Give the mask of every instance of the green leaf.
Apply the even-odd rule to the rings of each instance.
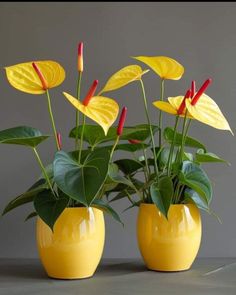
[[[212,189],[210,181],[207,175],[203,169],[198,165],[189,161],[184,161],[182,165],[182,167],[181,171],[179,175],[179,181],[183,184],[197,192],[204,199],[207,204],[209,204],[212,198]]]
[[[135,160],[129,159],[122,159],[114,162],[124,174],[129,175],[138,170],[144,167],[143,166],[140,162],[139,162]]]
[[[26,146],[31,147],[35,147],[43,141],[47,139],[50,136],[46,135],[42,135],[42,133],[38,130],[34,128],[25,126],[19,126],[21,127],[16,127],[7,129],[0,131],[0,143],[7,144],[13,144]]]
[[[109,214],[117,221],[123,225],[124,225],[116,211],[107,203],[100,199],[95,199],[92,204],[92,206],[102,210]]]
[[[43,190],[45,191],[41,192],[35,197],[34,202],[34,206],[36,211],[39,216],[52,230],[53,232],[53,227],[56,221],[60,215],[67,206],[69,202],[69,197],[61,197],[57,200],[50,190]]]
[[[162,168],[166,166],[167,166],[170,150],[170,148],[168,147],[166,147],[162,149],[158,158],[158,160],[160,168]],[[176,156],[177,152],[178,151],[174,150],[173,153],[172,161],[171,164],[175,163]]]
[[[108,174],[111,180],[118,183],[126,185],[130,187],[134,187],[133,183],[125,177],[119,174],[119,169],[118,165],[114,163],[110,163],[109,165]]]
[[[205,199],[206,198],[203,198],[195,191],[191,189],[187,188],[186,188],[184,192],[185,201],[188,202],[190,200],[200,209],[207,211],[209,214],[209,206]]]
[[[200,148],[206,151],[206,149],[204,145],[202,143],[195,139],[187,136],[185,142],[185,146],[191,147],[194,148]],[[166,127],[164,131],[164,137],[167,142],[171,144],[173,141],[174,136],[174,132],[173,128],[167,127]],[[175,141],[175,146],[181,146],[182,140],[182,134],[177,132],[176,134]]]
[[[197,162],[201,163],[202,162],[219,162],[228,163],[227,161],[219,157],[213,153],[208,152],[204,152],[204,150],[203,149],[199,149],[196,154],[195,157]]]
[[[153,202],[167,219],[168,213],[168,212],[171,202],[174,190],[172,180],[167,175],[159,180],[159,183],[153,182],[150,188],[151,198]]]
[[[108,167],[110,156],[109,151],[105,150],[100,150],[98,149],[90,153],[82,158],[81,165],[69,154],[62,151],[57,152],[55,156],[54,164],[54,179],[59,188],[67,195],[71,197],[71,198],[80,202],[86,206],[90,206],[93,201],[96,197],[105,182],[108,171]]]
[[[117,138],[117,127],[111,127],[108,132],[107,136],[104,135],[104,131],[103,130],[100,126],[92,125],[86,125],[84,129],[84,131],[83,140],[87,142],[92,146],[95,146],[102,143],[113,141]],[[150,135],[150,132],[149,125],[145,124],[135,126],[131,127],[125,127],[124,126],[122,135],[120,136],[120,140],[125,140],[134,139],[142,141],[146,140]],[[82,130],[82,125],[77,128],[78,129],[74,128],[70,131],[69,137],[74,138],[76,137],[76,133],[78,133],[78,138],[81,138]],[[153,125],[152,128],[154,134],[158,129],[158,127]]]
[[[27,203],[32,202],[38,193],[48,188],[48,186],[44,179],[40,179],[24,193],[15,198],[11,201],[8,204],[5,208],[2,214],[3,215],[16,208]]]
[[[25,218],[25,222],[34,217],[38,216],[37,212],[33,212],[31,213]]]

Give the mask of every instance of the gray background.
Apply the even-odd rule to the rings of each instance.
[[[218,103],[231,125],[232,129],[236,132],[236,74],[236,3],[150,3],[101,3],[10,3],[2,2],[0,6],[0,64],[1,68],[0,83],[1,94],[0,107],[1,129],[22,125],[29,125],[37,128],[46,133],[51,132],[47,110],[47,102],[44,96],[35,96],[16,91],[7,83],[3,67],[26,61],[45,59],[52,59],[61,63],[68,74],[64,84],[52,91],[54,111],[58,129],[63,134],[63,149],[71,149],[74,143],[65,137],[74,125],[74,110],[60,92],[65,91],[75,94],[77,55],[77,43],[83,40],[85,44],[85,69],[82,88],[84,93],[94,79],[99,79],[101,87],[110,75],[122,67],[134,63],[130,56],[141,55],[165,55],[175,58],[185,66],[185,74],[180,81],[167,81],[166,96],[183,94],[193,78],[198,86],[209,76],[213,78],[213,83],[207,92]],[[231,166],[214,164],[206,168],[214,185],[214,196],[212,207],[223,221],[222,225],[213,217],[203,213],[203,237],[199,256],[236,257],[236,223],[235,210],[236,206],[235,183],[236,142],[229,132],[222,132],[196,122],[191,129],[191,134],[206,143],[209,150],[231,161]],[[1,211],[11,198],[24,191],[31,185],[40,172],[33,155],[30,151],[22,147],[4,145],[0,147],[0,188],[1,192],[0,205]],[[30,206],[25,206],[0,219],[0,257],[33,257],[38,256],[35,241],[35,220],[24,223],[24,218],[31,210]],[[104,257],[139,257],[135,233],[137,209],[121,214],[126,228],[123,228],[109,217],[106,217],[107,232]],[[134,83],[118,91],[109,93],[110,97],[115,98],[121,106],[126,105],[129,110],[127,124],[143,123],[145,119],[139,86]],[[144,81],[146,86],[152,120],[157,119],[157,112],[151,105],[152,101],[157,99],[159,94],[159,78],[152,73],[145,75]],[[44,162],[48,163],[53,159],[54,143],[52,139],[40,147],[40,153]],[[113,205],[120,212],[127,206],[128,202],[124,201]],[[173,118],[168,117],[167,123],[173,123]]]

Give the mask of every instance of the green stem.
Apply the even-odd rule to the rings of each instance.
[[[156,176],[158,177],[158,171],[157,162],[157,158],[155,148],[154,136],[153,133],[150,119],[148,111],[146,95],[144,85],[142,80],[140,79],[141,86],[142,90],[143,98],[145,109],[146,116],[150,131],[151,138],[153,150],[154,160],[154,164]]]
[[[51,105],[51,101],[50,97],[49,92],[50,91],[46,90],[47,99],[48,103],[48,109],[50,116],[51,121],[54,134],[56,144],[57,148],[57,150],[60,150],[59,141],[58,143],[57,133],[56,129],[53,115]]]
[[[181,144],[178,160],[180,162],[182,162],[183,154],[184,147],[185,141],[184,139],[185,135],[185,131],[187,116],[187,111],[186,111],[183,123],[182,132],[181,131],[182,137]]]
[[[147,174],[146,177],[148,180],[150,173],[150,171],[147,158],[146,150],[143,146],[142,144],[142,146],[143,154],[145,162],[146,169],[145,169]]]
[[[119,141],[120,137],[121,136],[117,136],[116,140],[112,148],[110,155],[110,162],[111,162],[115,149]]]
[[[184,136],[184,142],[185,142],[187,134],[189,130],[190,125],[192,121],[190,118],[187,124],[187,125]]]
[[[83,140],[84,134],[85,122],[86,118],[84,114],[83,115],[83,119],[82,128],[80,142],[79,154],[78,159],[79,165],[81,161],[81,157],[83,146]]]
[[[167,165],[167,175],[170,176],[170,171],[173,155],[175,143],[175,141],[177,129],[178,124],[179,120],[179,116],[177,116],[175,122],[174,130],[173,141],[172,141],[170,149],[169,154]]]
[[[49,187],[55,197],[55,193],[53,189],[49,178],[46,171],[44,166],[37,151],[35,147],[33,148],[32,148],[34,152],[38,162],[41,168],[43,174],[49,186]]]
[[[131,203],[133,206],[135,204],[132,199],[130,194],[129,194],[127,190],[125,190],[125,192],[127,195],[128,199]]]
[[[159,114],[159,147],[163,146],[162,145],[162,112],[160,109]],[[161,101],[163,101],[164,97],[164,79],[161,79]]]
[[[180,201],[180,199],[182,195],[184,188],[184,186],[181,186],[177,196],[176,203],[179,203]]]
[[[79,148],[78,147],[78,129],[77,131],[79,124],[79,110],[76,109],[76,130],[75,145],[75,149]],[[76,94],[77,92],[77,97],[78,101],[80,100],[80,96],[81,84],[82,76],[82,72],[79,72],[79,74],[77,84],[77,89]]]

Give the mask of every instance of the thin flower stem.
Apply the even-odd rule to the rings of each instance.
[[[58,151],[60,150],[60,146],[58,141],[56,128],[55,125],[54,119],[51,106],[51,101],[50,97],[49,92],[50,91],[46,90],[47,99],[48,103],[48,109],[50,116],[51,121],[54,134],[56,145]]]
[[[133,201],[130,194],[129,194],[127,190],[125,190],[125,192],[127,195],[128,199],[131,203],[133,205],[136,203],[134,202]]]
[[[119,141],[120,137],[119,135],[118,135],[114,144],[111,151],[110,156],[110,162],[111,162],[115,149]]]
[[[34,152],[37,160],[39,164],[43,174],[47,182],[49,187],[55,197],[55,193],[52,187],[50,180],[48,176],[45,168],[41,160],[36,148],[35,147],[31,149],[34,151]]]
[[[79,110],[76,109],[76,126],[75,124],[76,130],[75,144],[75,148],[77,151],[78,145],[78,134],[79,118]],[[82,77],[82,72],[79,72],[77,84],[77,89],[76,94],[77,92],[77,98],[79,102],[80,99],[81,83]]]
[[[146,116],[148,123],[150,131],[152,145],[153,149],[154,161],[154,166],[156,175],[158,178],[158,173],[157,158],[155,148],[155,144],[153,132],[149,115],[148,111],[146,95],[144,85],[142,80],[140,79],[141,86],[142,90],[143,98],[145,109]]]
[[[159,114],[159,147],[163,146],[162,145],[162,112],[160,109]],[[164,79],[161,79],[161,101],[163,101],[164,97]]]
[[[83,147],[83,143],[84,131],[86,118],[84,114],[83,115],[82,130],[81,132],[80,145],[78,159],[79,165],[81,162],[81,156]]]
[[[142,144],[142,146],[143,154],[145,162],[147,175],[149,176],[150,174],[150,169],[148,163],[146,150],[143,146]]]
[[[173,141],[172,141],[169,153],[167,165],[167,175],[170,176],[171,165],[173,156],[174,148],[175,144],[175,140],[176,136],[177,128],[179,120],[179,116],[177,116],[175,122],[174,130]]]
[[[181,145],[179,154],[178,161],[182,162],[183,155],[184,149],[185,139],[184,141],[185,133],[185,129],[187,121],[187,111],[186,111],[183,123],[182,132],[181,131],[182,136]]]

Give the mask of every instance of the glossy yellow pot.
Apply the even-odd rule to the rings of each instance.
[[[180,271],[189,269],[196,257],[200,246],[201,238],[201,217],[198,208],[192,204],[181,205],[183,204],[171,205],[168,214],[168,221],[154,204],[141,204],[139,210],[137,225],[137,236],[139,248],[146,265],[148,269],[159,271]]]
[[[91,277],[94,273],[100,261],[104,247],[105,233],[105,228],[103,212],[98,209],[89,207],[91,208],[66,208],[57,220],[54,226],[54,231],[52,231],[39,217],[37,221],[37,243],[40,256],[43,265],[49,277],[61,279],[79,279]]]

